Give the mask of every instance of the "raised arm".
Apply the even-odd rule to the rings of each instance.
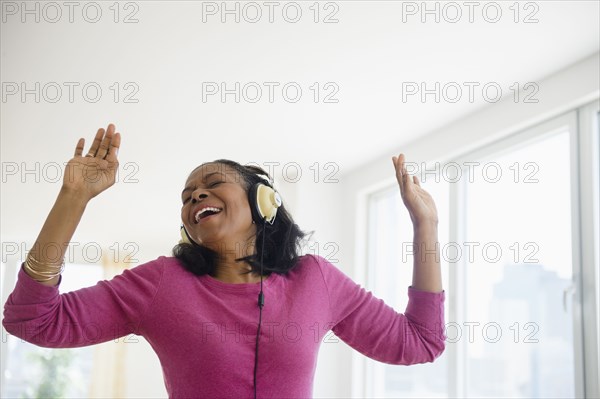
[[[143,322],[159,289],[164,269],[163,262],[159,259],[123,272],[109,281],[99,281],[96,285],[61,294],[59,292],[61,277],[59,273],[64,253],[89,201],[114,183],[118,164],[117,153],[120,143],[120,134],[115,132],[115,126],[110,124],[107,130],[99,129],[87,154],[83,156],[84,140],[80,139],[77,144],[74,158],[68,162],[61,190],[32,250],[19,272],[16,286],[5,303],[2,324],[9,333],[31,343],[46,347],[80,347],[108,341],[133,333],[140,334],[143,329]]]
[[[428,193],[421,188],[418,178],[409,176],[405,168],[405,156],[392,157],[403,201],[410,215],[413,226],[414,259],[412,284],[408,289],[408,303],[404,313],[399,313],[383,301],[361,287],[335,267],[322,258],[319,262],[330,298],[333,327],[332,331],[350,346],[367,356],[378,361],[391,364],[404,365],[432,362],[442,354],[445,348],[444,315],[445,293],[442,286],[437,233],[438,216],[434,201]]]
[[[439,293],[443,291],[442,284],[437,228],[438,224],[438,218],[436,206],[431,196],[421,186],[417,176],[411,177],[406,171],[404,153],[392,158],[396,171],[396,175],[399,185],[402,199],[410,215],[413,226],[414,261],[412,287],[418,290]]]
[[[115,133],[115,126],[110,123],[107,130],[99,129],[90,149],[86,155],[82,156],[84,148],[85,140],[81,137],[76,146],[74,157],[68,162],[63,179],[63,183],[55,203],[50,212],[26,260],[24,269],[27,274],[43,285],[54,286],[58,283],[65,252],[89,201],[98,194],[114,184],[118,165],[117,155],[121,138],[119,133]]]

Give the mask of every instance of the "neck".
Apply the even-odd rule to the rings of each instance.
[[[244,273],[252,269],[248,263],[241,261],[237,262],[234,260],[251,255],[254,251],[254,245],[246,245],[242,248],[239,246],[234,246],[235,249],[231,250],[227,250],[223,248],[219,252],[219,259],[213,277],[223,282],[236,284],[237,283],[255,283],[260,282],[260,273]],[[263,275],[263,282],[267,277]]]

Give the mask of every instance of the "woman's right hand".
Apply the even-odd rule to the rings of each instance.
[[[116,175],[119,164],[117,157],[121,139],[120,133],[115,133],[115,125],[109,124],[106,131],[102,128],[99,129],[87,154],[82,156],[84,148],[85,140],[81,137],[77,144],[74,157],[70,160],[66,166],[63,181],[63,188],[82,196],[86,200],[90,200],[106,189],[114,184],[116,180]]]

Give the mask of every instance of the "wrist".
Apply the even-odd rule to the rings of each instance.
[[[429,220],[413,221],[413,229],[415,232],[420,231],[433,231],[437,232],[438,226],[438,220],[436,219],[434,220]]]
[[[79,190],[66,186],[62,186],[59,193],[59,198],[63,199],[81,206],[85,207],[91,198],[88,197],[86,193],[84,193]]]

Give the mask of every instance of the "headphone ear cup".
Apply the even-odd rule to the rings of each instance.
[[[261,183],[257,183],[250,189],[249,193],[250,197],[249,201],[253,215],[253,220],[256,222],[261,222],[265,219],[271,224],[273,224],[275,219],[278,208],[283,204],[280,195],[273,188]]]
[[[179,242],[179,244],[184,244],[199,245],[190,238],[188,233],[183,224],[181,224],[180,230],[180,234],[181,238]]]
[[[183,224],[182,224],[180,228],[180,234],[181,240],[180,238],[179,244],[191,244],[191,242],[190,242],[185,228]]]

